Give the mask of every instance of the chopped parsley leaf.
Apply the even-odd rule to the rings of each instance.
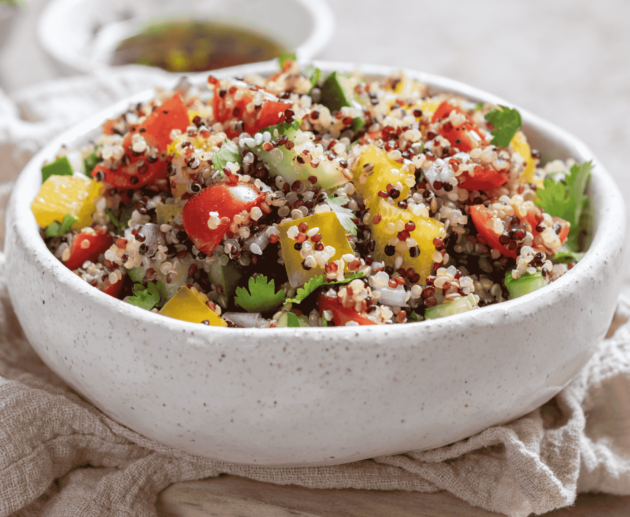
[[[230,162],[240,164],[242,160],[238,146],[232,140],[226,139],[218,150],[213,153],[212,160],[213,165],[216,171],[223,171],[224,167]]]
[[[341,224],[346,232],[356,236],[357,234],[357,227],[353,220],[356,216],[352,210],[344,207],[349,201],[347,198],[340,196],[334,196],[329,198],[325,201],[336,214]]]
[[[68,214],[63,217],[62,223],[55,221],[50,224],[45,230],[46,237],[58,237],[62,236],[71,231],[71,228],[74,223],[80,219],[73,214]]]
[[[244,309],[248,312],[268,312],[274,310],[282,304],[286,297],[285,291],[281,289],[276,293],[275,282],[273,279],[269,281],[265,275],[258,275],[256,278],[250,277],[248,284],[249,291],[243,287],[236,288],[235,295],[235,303]]]
[[[355,279],[364,277],[363,273],[352,273],[341,281],[327,282],[322,275],[317,275],[313,277],[306,282],[303,287],[298,288],[295,297],[286,299],[285,304],[290,303],[298,304],[300,303],[320,287],[326,285],[344,284],[350,282]]]
[[[135,284],[133,289],[134,295],[128,298],[128,302],[133,305],[137,306],[146,310],[151,310],[160,302],[160,296],[157,285],[155,283],[149,282],[146,288],[141,284]]]
[[[557,181],[553,178],[546,178],[543,184],[544,188],[537,190],[537,197],[536,204],[549,214],[563,219],[569,222],[571,226],[565,246],[571,252],[579,252],[578,236],[580,232],[582,216],[587,207],[588,199],[585,193],[593,167],[592,162],[588,161],[580,165],[572,165],[570,173],[565,176],[565,183]]]
[[[493,125],[496,129],[491,132],[493,136],[491,144],[498,147],[507,148],[515,135],[522,125],[522,120],[519,112],[515,109],[500,105],[499,108],[493,108],[486,114],[484,118]]]
[[[282,52],[278,57],[279,64],[280,68],[283,68],[286,61],[296,61],[296,54],[292,52]]]

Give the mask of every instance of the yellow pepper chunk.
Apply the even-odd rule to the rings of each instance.
[[[421,101],[418,105],[419,108],[422,112],[425,117],[431,119],[434,113],[436,112],[438,107],[443,103],[443,99],[428,98]]]
[[[176,204],[161,204],[156,206],[156,210],[157,224],[173,224],[175,220],[176,216],[182,213],[183,209],[180,205]]]
[[[94,199],[100,195],[103,188],[102,184],[84,176],[52,175],[43,184],[31,205],[31,209],[39,226],[45,228],[55,221],[62,222],[65,215],[71,214],[80,219],[74,223],[72,228],[76,230],[89,226],[93,223],[93,214],[95,210]]]
[[[322,237],[321,241],[325,247],[333,247],[336,251],[326,262],[337,261],[347,254],[355,255],[347,239],[345,230],[334,212],[324,212],[278,225],[279,235],[282,253],[290,284],[294,287],[300,286],[316,275],[326,276],[325,267],[315,266],[305,270],[302,264],[306,259],[302,257],[301,251],[294,249],[298,241],[289,237],[289,230],[293,227],[299,228],[300,223],[306,223],[308,227],[307,232],[315,228],[319,228],[318,232]],[[313,249],[314,258],[319,253]],[[314,247],[315,243],[307,239]]]
[[[182,286],[177,292],[162,308],[159,312],[159,314],[176,319],[193,323],[201,323],[207,320],[210,326],[226,327],[227,323],[199,299],[200,298],[186,286]]]
[[[391,185],[396,188],[401,188],[400,195],[396,200],[402,200],[407,199],[411,186],[415,185],[415,175],[402,170],[403,165],[390,158],[386,152],[373,145],[369,145],[361,155],[354,171],[354,181],[357,190],[368,207],[377,197],[378,191],[387,191],[387,184]]]
[[[526,164],[525,169],[518,179],[521,181],[527,183],[534,181],[535,166],[535,162],[531,155],[531,149],[527,141],[526,137],[522,131],[518,131],[512,139],[511,143],[513,151],[523,157]]]
[[[444,224],[432,218],[416,215],[409,209],[403,210],[389,204],[386,200],[382,198],[370,208],[370,216],[369,227],[376,244],[373,256],[376,261],[383,262],[387,265],[396,268],[396,258],[402,255],[403,261],[401,266],[406,269],[413,268],[420,276],[419,283],[425,284],[426,277],[430,275],[433,262],[432,256],[436,249],[433,243],[434,238],[445,236]],[[407,241],[398,241],[399,232],[406,230],[405,225],[410,222],[416,227],[409,232],[410,237],[416,241],[418,249],[418,255],[413,257]],[[395,252],[389,256],[386,252],[387,246],[393,246]]]
[[[184,134],[179,136],[172,141],[167,147],[167,154],[171,154],[175,157],[180,157],[181,155],[177,148],[177,144],[179,144],[185,141],[190,141],[195,149],[200,149],[206,152],[212,151],[215,144],[211,144],[209,140],[199,135],[191,139]]]

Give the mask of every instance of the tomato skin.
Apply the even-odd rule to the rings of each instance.
[[[317,303],[320,314],[323,314],[323,311],[328,310],[332,312],[335,326],[344,326],[349,322],[353,321],[361,325],[376,325],[377,323],[358,313],[352,307],[348,308],[344,307],[339,301],[338,298],[331,298],[320,292]]]
[[[213,109],[215,119],[222,123],[232,120],[242,120],[244,124],[244,131],[251,135],[263,129],[277,124],[283,122],[286,118],[284,112],[293,105],[292,104],[281,102],[269,94],[266,94],[267,99],[262,103],[261,108],[251,113],[247,113],[246,106],[253,100],[253,96],[245,94],[236,103],[233,107],[227,108],[223,97],[218,94],[218,88],[215,86],[215,94],[213,98]],[[234,138],[240,134],[226,126],[224,129],[229,138]]]
[[[124,275],[121,280],[113,284],[112,285],[107,277],[102,284],[99,289],[103,292],[115,298],[119,298],[120,293],[122,289],[126,275]]]
[[[184,227],[190,238],[199,250],[209,255],[218,246],[231,224],[235,215],[243,211],[249,212],[255,206],[260,206],[266,197],[255,187],[248,183],[238,183],[234,185],[227,183],[219,183],[211,186],[189,199],[183,209],[182,216]],[[231,222],[225,224],[221,224],[215,229],[210,229],[207,224],[210,212],[217,212],[219,218],[227,217]]]
[[[131,150],[132,136],[136,132],[142,135],[148,146],[157,148],[159,153],[164,153],[171,141],[170,134],[173,129],[185,131],[189,124],[187,109],[180,94],[177,93],[151,112],[140,126],[131,127],[129,134],[123,139],[123,147],[127,156],[126,163],[115,170],[106,168],[102,165],[97,165],[91,174],[94,179],[100,171],[104,176],[103,182],[119,189],[129,189],[136,190],[146,185],[155,183],[166,189],[168,188],[167,179],[167,163],[159,159],[154,163],[149,163],[145,154],[138,155]],[[138,178],[136,182],[132,184],[132,178]]]
[[[113,238],[107,234],[95,234],[81,233],[74,238],[69,259],[65,264],[71,271],[81,267],[85,261],[97,262],[100,255],[109,249],[113,242]],[[81,244],[86,241],[91,245],[87,248],[82,248]]]
[[[135,163],[131,163],[125,166],[121,166],[116,170],[109,169],[101,165],[97,165],[92,172],[92,177],[95,178],[100,170],[104,175],[102,182],[110,185],[119,189],[138,189],[146,185],[154,183],[160,184],[162,179],[165,184],[167,181],[167,162],[159,161],[152,164],[144,162],[143,166],[137,159]],[[146,166],[148,171],[142,174],[138,174],[138,169]],[[138,179],[137,183],[132,183],[132,176]]]
[[[465,173],[465,181],[458,186],[469,191],[476,191],[474,190],[482,191],[494,189],[506,183],[508,179],[507,176],[495,170],[487,168],[483,168],[479,166],[472,177]]]
[[[449,116],[452,111],[462,114],[466,117],[467,122],[456,128],[449,123],[444,124],[439,130],[440,135],[447,139],[452,146],[457,148],[462,152],[468,152],[479,145],[469,133],[474,132],[480,138],[479,143],[487,144],[486,140],[481,134],[478,127],[467,114],[463,112],[460,108],[453,106],[444,100],[433,115],[432,120],[434,123]]]
[[[485,238],[491,248],[496,249],[501,252],[502,255],[513,258],[517,257],[515,250],[509,250],[499,242],[499,237],[489,228],[485,224],[492,216],[487,208],[483,205],[472,205],[470,208],[470,214],[474,224],[479,234],[480,235]]]
[[[561,226],[561,230],[558,236],[562,245],[566,242],[571,226],[569,222],[559,217],[553,216],[552,218],[553,222],[558,224]],[[526,218],[531,227],[531,232],[534,238],[540,233],[536,230],[537,223],[536,218],[536,213],[542,213],[541,209],[537,207],[534,211],[529,211]]]
[[[143,136],[148,136],[154,141],[148,143],[152,146],[157,147],[160,152],[164,152],[171,141],[170,134],[173,129],[180,129],[183,133],[190,124],[188,116],[188,110],[180,94],[176,92],[174,95],[152,111],[141,124],[139,129],[144,129]]]

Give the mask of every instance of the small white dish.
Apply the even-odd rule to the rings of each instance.
[[[53,158],[61,145],[76,146],[98,133],[102,121],[126,110],[129,104],[152,97],[149,91],[117,104],[56,138],[29,162],[15,185],[7,216],[7,279],[15,311],[31,344],[46,363],[70,385],[109,416],[148,437],[195,454],[230,462],[260,465],[322,465],[348,462],[382,455],[440,447],[528,413],[557,394],[588,361],[611,323],[621,282],[625,211],[622,195],[603,166],[583,143],[564,131],[519,108],[529,140],[546,159],[574,157],[578,162],[593,160],[595,167],[589,189],[594,221],[592,245],[579,265],[551,285],[520,298],[451,317],[405,325],[321,328],[242,329],[205,327],[163,317],[107,296],[77,277],[52,255],[41,238],[29,205],[40,188],[42,161]],[[407,70],[406,74],[439,90],[454,91],[477,101],[510,105],[502,99],[449,79]],[[217,77],[253,72],[272,74],[275,65],[265,63],[212,72]],[[354,70],[353,64],[316,63],[325,72]],[[395,70],[386,67],[358,66],[366,75],[387,75]]]
[[[195,19],[227,23],[268,35],[289,49],[294,49],[299,60],[311,60],[324,48],[331,38],[335,23],[333,14],[325,0],[180,0],[176,2],[165,0],[138,0],[131,2],[124,0],[52,0],[44,9],[39,20],[37,34],[41,46],[54,61],[62,72],[67,74],[88,73],[108,67],[111,54],[120,41],[134,34],[153,20],[181,19],[187,15],[194,15]]]

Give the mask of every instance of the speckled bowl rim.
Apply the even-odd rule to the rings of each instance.
[[[194,331],[203,336],[227,337],[261,332],[260,338],[273,340],[278,333],[292,333],[296,338],[315,339],[332,332],[338,338],[344,336],[354,337],[369,333],[372,339],[391,339],[391,332],[397,326],[383,325],[358,327],[249,329],[210,327],[168,318],[142,309],[109,296],[90,286],[65,267],[47,248],[39,233],[30,205],[41,183],[40,169],[44,159],[52,159],[63,143],[73,144],[108,118],[125,111],[130,104],[149,99],[154,95],[154,91],[145,91],[117,103],[106,110],[86,120],[55,138],[30,160],[18,178],[13,192],[9,210],[14,212],[8,217],[21,237],[27,252],[33,254],[46,272],[55,274],[59,280],[76,290],[78,296],[85,294],[92,297],[104,311],[133,319],[138,323],[156,325],[172,331]],[[577,294],[570,286],[577,285],[576,276],[592,274],[592,270],[606,268],[608,244],[620,235],[625,235],[625,207],[620,191],[604,167],[585,144],[565,131],[518,107],[525,125],[545,135],[552,135],[553,139],[572,151],[571,155],[578,161],[593,160],[594,168],[590,186],[591,196],[601,198],[594,214],[594,232],[591,246],[582,260],[571,272],[543,289],[509,301],[461,314],[434,320],[404,324],[415,325],[420,340],[424,329],[428,332],[464,330],[468,326],[478,326],[486,321],[490,324],[499,317],[508,324],[510,318],[520,319],[522,314],[531,314],[536,310]],[[424,82],[434,89],[455,92],[477,101],[514,106],[499,97],[451,79],[411,70],[402,69],[409,76]],[[316,61],[312,63],[325,72],[335,70],[344,72],[358,70],[367,75],[376,76],[386,75],[401,69],[394,67]],[[215,77],[227,77],[249,73],[267,74],[274,72],[275,66],[269,63],[257,63],[212,72]],[[203,84],[209,74],[189,75],[194,84]]]

